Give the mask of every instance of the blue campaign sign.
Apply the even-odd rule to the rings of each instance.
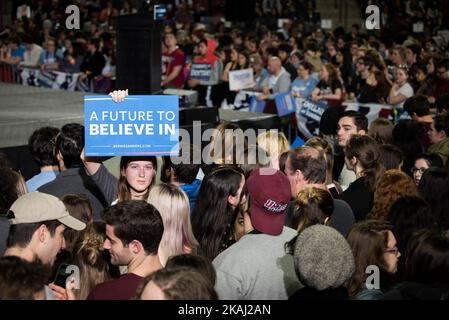
[[[256,97],[257,96],[252,96],[249,105],[249,112],[254,112],[263,113],[266,105],[266,101],[264,100],[258,101]]]
[[[210,79],[212,71],[211,65],[206,63],[193,63],[191,67],[190,74],[190,78],[193,79],[203,81],[207,81]]]
[[[328,107],[327,101],[322,100],[315,102],[309,99],[305,100],[301,98],[298,104],[299,108],[296,112],[297,123],[299,131],[306,137],[310,138],[319,134],[319,128],[321,117],[324,112]]]
[[[127,96],[123,102],[114,102],[110,96],[85,96],[85,150],[86,156],[122,156],[145,155],[156,155],[161,156],[178,155],[179,149],[179,100],[177,96],[168,95],[137,96]]]
[[[295,113],[296,109],[296,101],[294,97],[289,93],[280,93],[275,96],[275,102],[278,114],[281,117],[290,114]]]

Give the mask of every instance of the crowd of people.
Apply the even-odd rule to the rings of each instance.
[[[192,158],[197,146],[181,143],[179,157],[122,156],[117,171],[105,165],[103,159],[84,156],[84,126],[71,122],[60,128],[42,127],[29,137],[29,150],[41,172],[26,181],[4,156],[0,156],[0,299],[123,300],[131,299],[346,300],[449,300],[449,91],[449,59],[445,45],[432,36],[447,22],[445,11],[434,10],[439,1],[407,1],[404,20],[415,22],[426,18],[424,34],[413,34],[410,28],[392,37],[388,30],[394,30],[397,18],[387,9],[383,15],[385,31],[363,33],[355,24],[349,32],[339,28],[330,33],[320,29],[314,1],[257,1],[255,16],[273,18],[288,17],[279,29],[261,26],[256,32],[246,32],[245,27],[230,29],[220,21],[214,30],[207,30],[199,23],[202,2],[176,1],[168,10],[175,23],[164,26],[164,71],[161,86],[198,90],[200,104],[218,106],[232,105],[238,108],[239,92],[229,91],[229,71],[253,67],[259,100],[272,100],[277,93],[290,92],[296,97],[328,101],[329,107],[321,116],[318,135],[294,148],[283,133],[275,130],[260,134],[254,143],[246,139],[240,148],[228,135],[239,131],[236,123],[220,123],[215,127],[207,162],[196,163]],[[84,39],[89,49],[89,60],[102,59],[109,42],[97,26],[108,29],[115,15],[134,11],[129,2],[120,9],[111,2],[102,10],[91,10],[100,0],[82,4],[84,19],[93,20],[90,35]],[[346,98],[365,103],[390,104],[402,113],[395,118],[388,114],[370,122],[362,111],[345,111],[341,104]],[[9,50],[18,50],[11,41],[20,28],[33,28],[31,21],[58,13],[57,5],[48,13],[40,7],[30,9],[33,19],[26,19],[26,9],[7,34]],[[54,49],[43,56],[56,56],[64,41],[82,43],[76,34],[52,41],[50,28],[41,38]],[[190,79],[189,70],[194,63],[211,64],[209,80]],[[110,93],[118,104],[129,92],[120,90]],[[101,73],[99,60],[93,63],[98,73],[86,72],[86,77],[93,79]],[[378,1],[385,8],[391,8],[400,2]],[[31,45],[23,57],[36,56]],[[64,273],[68,268],[78,272]]]
[[[42,171],[27,181],[3,157],[0,175],[2,179],[0,234],[0,249],[4,257],[0,258],[1,299],[77,299],[100,300],[129,299],[337,299],[375,300],[382,299],[447,299],[449,291],[449,190],[448,149],[434,146],[449,139],[449,113],[443,110],[432,119],[431,129],[425,132],[426,124],[415,119],[402,119],[395,125],[384,118],[368,127],[367,117],[357,111],[340,111],[336,117],[334,108],[322,116],[322,123],[333,123],[336,132],[311,138],[302,146],[293,149],[283,133],[276,130],[261,133],[255,146],[245,141],[242,151],[228,135],[240,128],[236,124],[221,123],[214,130],[212,147],[207,155],[214,161],[195,164],[193,160],[194,145],[181,144],[180,157],[122,156],[118,173],[104,165],[102,159],[84,156],[84,126],[72,123],[59,128],[44,127],[35,131],[29,140],[30,151]],[[78,273],[59,280],[62,266],[76,266]],[[119,104],[128,91],[115,91],[111,95]],[[407,105],[416,103],[416,97],[406,100]],[[432,142],[427,148],[423,134]],[[23,282],[34,284],[24,289]],[[37,270],[27,277],[27,270]]]

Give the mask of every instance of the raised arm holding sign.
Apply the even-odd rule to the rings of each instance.
[[[161,155],[172,155],[178,153],[178,129],[179,101],[177,97],[168,95],[140,96],[125,96],[126,92],[119,92],[115,100],[121,103],[116,103],[111,97],[103,96],[85,96],[85,102],[86,144],[85,151],[87,156],[110,156]]]

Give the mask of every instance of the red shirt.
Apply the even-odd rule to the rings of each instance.
[[[167,77],[171,73],[175,66],[181,66],[181,70],[177,77],[165,86],[171,87],[182,88],[184,84],[185,80],[184,74],[182,69],[185,63],[185,56],[183,52],[178,48],[170,54],[168,51],[163,52],[162,55],[163,68],[162,73]]]
[[[128,300],[132,299],[136,297],[136,292],[138,287],[142,282],[144,278],[132,273],[127,274],[122,276],[118,279],[105,282],[98,285],[92,290],[86,300]]]

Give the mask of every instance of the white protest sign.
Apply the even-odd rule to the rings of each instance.
[[[233,91],[238,91],[243,89],[252,88],[254,85],[254,80],[253,69],[249,68],[249,69],[238,70],[232,71],[229,72],[229,80],[230,90]]]
[[[333,23],[331,19],[322,19],[321,22],[321,28],[324,29],[332,29],[332,27]]]
[[[423,22],[418,22],[413,24],[413,32],[416,33],[420,33],[424,32],[424,26]]]

